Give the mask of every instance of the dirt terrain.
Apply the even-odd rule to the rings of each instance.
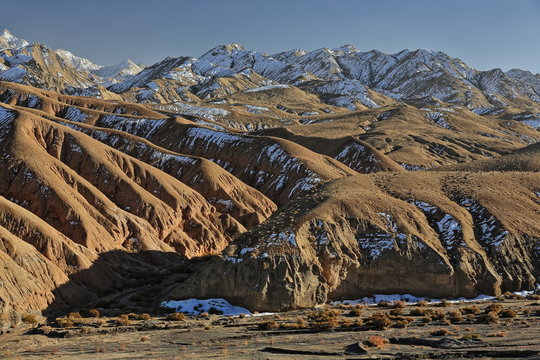
[[[212,315],[184,316],[172,313],[154,316],[139,314],[79,318],[77,314],[56,319],[42,320],[42,324],[32,324],[3,335],[0,350],[3,359],[204,359],[208,358],[237,359],[384,359],[519,358],[540,358],[540,304],[535,295],[524,298],[514,295],[508,295],[497,300],[454,303],[447,302],[406,304],[402,302],[381,302],[376,305],[327,305],[311,310],[285,312],[265,315],[261,314],[233,316]],[[37,320],[30,318],[27,322]]]

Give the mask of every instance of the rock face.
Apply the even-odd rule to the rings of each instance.
[[[256,310],[274,310],[298,307],[310,307],[330,300],[353,299],[376,293],[408,293],[432,297],[473,297],[479,294],[494,294],[526,288],[533,289],[539,274],[540,229],[538,219],[540,199],[538,195],[539,173],[501,173],[479,174],[443,172],[438,173],[411,173],[366,176],[360,175],[337,180],[287,204],[264,223],[241,236],[208,266],[172,291],[172,297],[197,296],[201,297],[224,296],[231,301]]]

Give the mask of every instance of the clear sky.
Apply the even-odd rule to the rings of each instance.
[[[352,44],[364,52],[375,48],[392,54],[403,49],[423,48],[443,51],[481,70],[499,67],[505,70],[516,67],[540,73],[540,0],[274,0],[81,0],[0,0],[0,28],[5,27],[17,36],[32,42],[44,43],[53,48],[63,48],[102,65],[117,63],[126,58],[150,64],[169,56],[199,56],[216,45],[237,42],[249,49],[270,53],[297,48],[308,50]]]

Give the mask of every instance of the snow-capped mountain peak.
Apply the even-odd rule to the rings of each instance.
[[[76,56],[70,52],[59,48],[56,52],[62,59],[77,69],[81,71],[88,71],[97,70],[102,68],[102,66],[95,64],[88,59]]]
[[[17,38],[7,29],[3,29],[0,33],[0,48],[16,49],[24,47],[30,44],[26,41],[27,40]]]
[[[97,75],[106,78],[116,78],[125,76],[134,75],[138,73],[144,69],[130,59],[126,59],[121,62],[115,65],[101,67],[93,72]]]

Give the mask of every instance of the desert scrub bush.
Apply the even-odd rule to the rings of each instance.
[[[446,307],[450,306],[450,303],[446,300],[445,299],[441,300],[439,303],[438,302],[436,306],[441,307]]]
[[[407,306],[405,305],[407,305],[405,301],[397,300],[399,301],[394,301],[392,304],[393,307],[396,308],[403,308]]]
[[[394,328],[405,328],[409,326],[410,325],[410,321],[406,320],[397,320],[393,325]]]
[[[499,316],[502,318],[513,318],[517,317],[517,312],[511,309],[504,309],[499,312]]]
[[[471,334],[466,334],[462,335],[460,339],[463,340],[476,340],[480,338],[480,334],[474,333],[469,333]]]
[[[505,337],[509,334],[505,331],[498,331],[498,332],[487,334],[487,337]]]
[[[530,310],[532,309],[526,308],[524,309],[523,310],[523,315],[527,316],[531,314],[532,311]]]
[[[429,302],[426,300],[420,300],[419,302],[418,300],[417,306],[424,307],[428,306]]]
[[[92,317],[97,318],[101,316],[101,314],[99,310],[94,308],[90,309],[89,309],[87,313],[88,313],[88,317]]]
[[[387,301],[379,301],[377,304],[378,307],[390,307],[391,305],[391,303]]]
[[[80,319],[81,317],[80,313],[78,312],[72,312],[68,313],[67,317],[71,319]]]
[[[392,325],[392,321],[390,320],[386,314],[380,313],[375,313],[370,317],[366,319],[366,325],[377,330],[384,330],[388,328],[388,327]]]
[[[540,300],[540,294],[530,294],[532,295],[528,295],[527,298],[529,300]]]
[[[485,308],[484,313],[487,313],[494,312],[498,314],[502,311],[503,307],[501,304],[491,304]]]
[[[434,320],[429,316],[425,316],[423,317],[422,317],[421,321],[426,324],[431,322]]]
[[[335,328],[339,325],[339,321],[334,317],[332,317],[325,320],[310,321],[308,326],[313,329],[322,330],[330,330]]]
[[[168,315],[167,315],[166,319],[170,321],[181,321],[185,320],[185,314],[176,312],[177,313],[172,313]]]
[[[67,328],[72,327],[75,325],[72,319],[68,318],[56,318],[55,321],[55,325],[62,328]]]
[[[397,307],[398,308],[394,308],[389,311],[390,315],[399,316],[397,315],[402,315],[403,313],[403,308]]]
[[[375,336],[369,336],[364,342],[364,344],[370,347],[383,347],[388,341],[385,339],[383,337],[374,335]]]
[[[497,323],[499,320],[499,314],[493,311],[486,313],[479,316],[477,320],[478,323],[486,324],[490,324]]]
[[[463,314],[477,314],[481,311],[479,307],[475,305],[467,307],[465,307],[460,309]]]
[[[430,335],[433,336],[446,336],[450,334],[450,332],[449,330],[445,328],[441,328],[441,329],[434,330],[430,332]]]
[[[38,319],[37,315],[33,314],[25,314],[21,316],[21,321],[24,323],[33,325],[38,323]]]
[[[520,300],[522,300],[526,298],[522,296],[521,295],[512,293],[507,291],[501,296],[505,299]]]
[[[297,317],[296,320],[296,322],[299,326],[299,328],[307,328],[308,323],[307,322],[304,318],[300,317]]]
[[[131,322],[128,315],[126,314],[121,314],[116,321],[116,324],[120,326],[126,326],[131,324]]]
[[[343,319],[339,324],[340,327],[345,328],[350,328],[361,327],[364,323],[362,319],[348,320],[350,319]]]
[[[140,314],[132,312],[128,314],[128,318],[132,320],[147,320],[151,319],[151,318],[150,314],[146,313]]]
[[[272,320],[273,321],[268,321],[259,323],[258,325],[258,329],[261,330],[269,330],[278,329],[280,326],[277,322]]]
[[[462,310],[456,309],[458,310],[451,311],[448,313],[448,317],[451,322],[454,323],[458,323],[462,321],[463,321],[463,315],[461,311]]]
[[[409,315],[414,316],[425,316],[427,313],[427,309],[421,308],[415,308],[410,310]]]
[[[430,317],[434,320],[445,320],[446,316],[445,312],[442,310],[434,310],[430,312]]]
[[[360,316],[362,312],[362,311],[361,307],[357,305],[353,308],[352,308],[348,314],[350,316]]]

